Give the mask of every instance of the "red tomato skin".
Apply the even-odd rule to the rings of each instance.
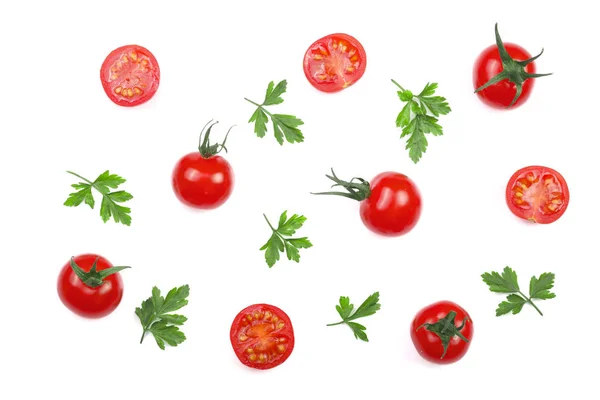
[[[57,290],[60,299],[65,306],[74,313],[82,317],[89,318],[101,318],[110,314],[117,308],[121,301],[123,294],[123,281],[119,273],[112,274],[105,278],[102,285],[93,288],[84,284],[78,276],[73,271],[68,261],[60,271],[57,283]],[[83,254],[73,258],[75,262],[84,272],[88,272],[98,256],[97,268],[98,272],[114,266],[105,258],[94,254]]]
[[[483,85],[503,70],[502,62],[496,45],[494,44],[483,50],[475,62],[473,72],[473,80],[474,90]],[[516,85],[508,80],[503,80],[483,90],[476,93],[484,103],[494,108],[501,109],[505,109],[509,106],[516,94]],[[509,55],[517,61],[523,61],[531,58],[530,53],[520,46],[512,43],[504,43],[506,49]],[[525,80],[522,86],[522,93],[515,103],[510,109],[517,108],[526,102],[530,95],[534,85],[535,79],[532,78]],[[525,67],[526,73],[535,73],[536,69],[535,62],[532,62]]]
[[[160,67],[154,55],[147,49],[138,45],[127,45],[114,49],[105,59],[100,70],[100,77],[104,91],[111,101],[118,105],[126,107],[133,107],[144,103],[150,100],[155,94],[158,88],[160,81]],[[122,55],[131,51],[135,51],[148,58],[152,68],[146,76],[147,82],[144,83],[148,86],[144,90],[144,94],[131,100],[125,99],[115,94],[113,90],[113,85],[110,80],[111,72],[110,68]]]
[[[230,340],[235,353],[241,363],[251,368],[263,370],[271,369],[280,365],[288,359],[294,349],[295,339],[292,323],[290,318],[284,311],[277,307],[269,304],[262,303],[248,306],[239,312],[232,323],[230,331]],[[259,364],[250,362],[247,358],[243,356],[243,350],[238,347],[237,342],[238,330],[246,314],[250,313],[257,309],[264,310],[269,310],[280,317],[286,324],[286,328],[287,348],[286,352],[275,362],[268,364]]]
[[[311,85],[318,90],[327,93],[332,93],[339,92],[353,85],[362,78],[366,69],[367,61],[366,53],[361,43],[355,38],[350,35],[342,33],[335,33],[323,37],[315,41],[307,50],[304,57],[303,66],[304,74]],[[311,68],[310,56],[311,50],[321,43],[325,43],[332,39],[343,40],[349,42],[356,48],[360,62],[360,66],[352,75],[352,81],[345,86],[343,84],[331,82],[318,82],[314,77]]]
[[[468,350],[472,341],[474,331],[472,319],[466,311],[456,303],[449,301],[439,301],[421,309],[414,318],[411,325],[411,338],[418,353],[425,359],[433,363],[440,364],[450,364],[458,361],[464,357]],[[447,315],[450,311],[454,311],[458,314],[455,319],[455,325],[459,327],[467,316],[469,320],[460,332],[470,342],[466,342],[457,336],[450,340],[450,344],[444,358],[441,358],[443,353],[443,345],[439,336],[423,327],[417,331],[417,328],[425,323],[434,323]]]
[[[535,165],[525,167],[518,170],[512,175],[507,184],[506,188],[505,197],[506,203],[510,211],[516,216],[522,219],[532,221],[541,224],[549,224],[554,222],[560,218],[566,211],[570,200],[570,193],[565,178],[557,171],[549,167]],[[554,176],[561,188],[561,192],[564,197],[563,199],[564,203],[560,211],[554,214],[545,215],[538,213],[532,213],[517,206],[512,200],[512,190],[520,176],[522,176],[530,171],[537,171],[540,175],[547,174]]]
[[[178,199],[183,203],[191,207],[199,209],[213,209],[222,205],[230,196],[232,192],[234,184],[234,175],[233,170],[229,163],[222,157],[217,155],[209,158],[203,158],[199,152],[194,152],[188,154],[180,159],[175,166],[172,176],[172,183],[173,189]]]
[[[360,203],[360,215],[363,222],[371,231],[384,236],[398,236],[406,234],[414,228],[420,217],[422,209],[422,202],[420,192],[412,180],[405,175],[394,172],[383,172],[378,175],[370,182],[371,188],[371,195]]]

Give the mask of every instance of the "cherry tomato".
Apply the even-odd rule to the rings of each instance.
[[[101,67],[100,76],[103,87],[108,97],[115,103],[119,105],[128,107],[138,105],[146,102],[152,98],[158,89],[160,78],[160,70],[157,61],[152,53],[145,48],[137,45],[126,45],[113,50],[106,58]]]
[[[128,267],[115,267],[105,258],[95,254],[83,254],[73,258],[63,266],[58,278],[57,287],[59,297],[65,306],[77,315],[88,318],[100,318],[108,315],[114,311],[120,303],[123,295],[123,281],[118,271]]]
[[[303,67],[305,75],[310,83],[317,89],[324,92],[338,92],[356,83],[364,74],[367,60],[365,51],[361,43],[356,39],[348,34],[337,33],[323,37],[312,44],[305,53]]]
[[[266,304],[254,304],[242,310],[235,318],[231,326],[230,335],[231,344],[236,355],[243,364],[249,367],[259,369],[268,369],[276,367],[286,361],[293,351],[295,341],[293,328],[290,319],[285,312],[274,306]]]
[[[422,207],[421,195],[414,182],[405,175],[394,172],[385,172],[378,175],[370,182],[371,190],[371,195],[360,203],[360,215],[363,222],[372,232],[387,236],[398,236],[406,234],[414,228],[420,218]]]
[[[568,187],[566,181],[560,173],[553,169],[541,166],[528,166],[517,171],[512,175],[506,187],[506,202],[511,212],[518,217],[524,219],[543,224],[548,224],[553,222],[560,218],[566,210],[568,205],[570,196]]]
[[[537,74],[534,60],[538,58],[542,53],[534,57],[521,46],[511,43],[502,43],[496,23],[496,44],[488,47],[481,53],[475,62],[473,70],[473,84],[477,94],[484,103],[494,108],[516,108],[525,103],[530,96],[534,83],[534,78],[551,74]]]
[[[427,360],[439,364],[448,364],[460,360],[466,353],[471,343],[473,335],[473,323],[468,313],[460,306],[450,301],[439,301],[420,310],[414,318],[411,327],[411,338],[418,353]]]
[[[234,184],[234,175],[233,170],[227,160],[216,154],[225,148],[226,137],[223,143],[211,145],[209,141],[210,132],[216,121],[206,131],[205,139],[202,141],[203,130],[200,136],[200,142],[199,151],[190,153],[181,158],[175,166],[172,175],[172,187],[178,199],[183,203],[189,206],[200,209],[213,209],[222,205],[231,195]]]

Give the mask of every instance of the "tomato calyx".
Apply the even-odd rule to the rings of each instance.
[[[544,51],[544,49],[537,55],[526,60],[520,61],[514,60],[508,53],[499,34],[498,25],[496,22],[495,29],[496,43],[502,63],[503,69],[500,73],[493,77],[487,82],[475,90],[476,93],[503,80],[507,79],[516,85],[516,92],[515,96],[507,108],[512,107],[521,95],[523,87],[523,83],[528,79],[552,75],[552,73],[541,74],[537,73],[532,74],[525,71],[525,67],[534,61],[542,55]]]
[[[371,193],[371,188],[369,182],[364,179],[356,177],[353,178],[349,181],[342,180],[337,177],[333,169],[331,169],[332,175],[326,175],[326,177],[335,182],[331,187],[341,186],[348,192],[338,192],[334,191],[310,193],[316,195],[336,195],[346,197],[360,202],[370,197]]]
[[[225,145],[229,134],[233,126],[229,128],[229,129],[222,143],[211,144],[209,138],[212,127],[218,123],[218,121],[211,124],[212,120],[210,120],[204,127],[201,132],[199,139],[199,146],[198,148],[200,153],[203,158],[207,159],[214,156],[218,154],[223,150],[228,151]],[[206,130],[206,133],[203,132]]]
[[[74,272],[84,284],[92,288],[95,288],[103,284],[105,278],[124,269],[131,268],[128,266],[120,266],[108,268],[100,271],[96,270],[99,257],[96,258],[89,272],[86,272],[77,265],[72,257],[70,260],[70,266]]]
[[[457,336],[467,343],[470,341],[459,332],[464,328],[469,318],[465,317],[462,323],[459,327],[456,327],[454,321],[457,315],[457,312],[450,310],[446,316],[440,319],[435,324],[425,323],[418,327],[416,331],[424,327],[429,331],[436,334],[442,342],[444,350],[440,359],[443,359],[448,349],[450,341],[454,336]]]

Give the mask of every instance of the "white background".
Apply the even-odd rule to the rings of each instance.
[[[596,287],[600,272],[597,267],[598,184],[596,110],[597,17],[584,2],[474,2],[470,5],[445,1],[376,3],[372,2],[228,2],[104,1],[100,2],[6,1],[0,7],[0,139],[2,234],[0,398],[125,399],[198,398],[202,399],[409,398],[489,399],[542,397],[573,398],[591,393],[598,373],[591,374],[599,354]],[[309,192],[327,189],[330,166],[342,177],[360,176],[368,179],[388,169],[408,174],[420,188],[424,203],[422,218],[413,231],[401,238],[383,238],[370,233],[360,222],[357,202],[341,198],[311,196]],[[221,121],[213,131],[217,139],[234,123],[226,157],[235,169],[236,185],[230,200],[218,210],[197,213],[178,203],[169,182],[175,161],[196,148],[199,131],[211,117]],[[495,21],[505,42],[517,42],[535,55],[543,46],[546,53],[537,61],[538,71],[555,74],[538,80],[527,104],[513,111],[492,111],[472,93],[472,66],[479,52],[494,42]],[[71,256],[87,252],[100,253],[116,265],[133,266],[122,273],[126,291],[118,310],[102,320],[85,320],[69,312],[57,298],[56,281],[60,269]],[[231,322],[240,309],[259,301],[277,305],[291,316],[297,340],[292,356],[282,365],[267,372],[243,367],[233,353],[228,337]],[[409,338],[409,324],[419,308],[446,298],[465,307],[474,319],[475,334],[468,355],[455,365],[437,366],[420,359]],[[550,166],[564,174],[571,192],[571,205],[560,220],[547,226],[523,223],[510,213],[503,198],[506,182],[514,171],[532,163]],[[368,58],[366,73],[356,85],[337,94],[322,94],[309,85],[302,71],[302,56],[312,41],[336,31],[351,34],[363,42]],[[99,80],[99,67],[112,49],[132,42],[149,48],[162,68],[160,86],[153,100],[136,108],[119,107],[107,99]],[[453,112],[441,118],[445,136],[430,138],[430,147],[419,165],[410,161],[394,119],[402,107],[390,78],[417,92],[429,81],[439,82],[438,94],[447,97]],[[150,337],[139,346],[141,327],[133,311],[157,284],[163,291],[188,283],[191,287],[190,304],[181,311],[190,318],[182,329],[189,339],[180,346],[161,351]],[[62,206],[76,179],[65,172],[70,169],[92,179],[107,169],[129,180],[121,187],[132,193],[132,227],[102,222],[97,210]],[[556,272],[556,299],[538,303],[544,318],[527,305],[518,316],[495,317],[494,310],[503,297],[489,292],[479,275],[511,265],[525,288],[533,274]],[[243,97],[261,101],[269,80],[288,79],[288,91],[276,112],[295,114],[304,120],[305,143],[279,146],[271,134],[258,140],[247,121],[254,109]],[[269,269],[259,248],[270,236],[262,212],[275,221],[284,208],[309,217],[301,233],[314,241],[298,264],[284,260]],[[371,343],[358,342],[346,326],[325,327],[339,318],[334,307],[340,295],[347,295],[356,304],[378,289],[381,293],[382,311],[364,320]]]

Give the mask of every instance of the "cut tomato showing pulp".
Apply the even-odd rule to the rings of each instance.
[[[241,311],[234,320],[231,327],[230,338],[235,354],[244,365],[258,369],[270,369],[283,363],[290,355],[294,347],[294,333],[290,319],[282,310],[274,306],[266,304],[254,304]]]
[[[347,34],[331,34],[318,40],[309,47],[305,54],[303,67],[305,75],[311,84],[317,89],[324,92],[338,92],[354,84],[363,76],[366,66],[366,54],[364,48],[358,40]]]
[[[511,212],[520,218],[543,224],[552,223],[562,216],[566,210],[569,202],[569,190],[565,180],[561,174],[551,168],[540,166],[530,166],[521,169],[514,173],[507,184],[506,191],[506,201]]]
[[[144,103],[153,97],[158,88],[160,79],[160,71],[157,61],[151,52],[141,46],[135,45],[126,45],[118,48],[112,51],[106,58],[102,65],[100,73],[101,81],[104,89],[108,97],[115,103],[122,106],[135,106]]]

